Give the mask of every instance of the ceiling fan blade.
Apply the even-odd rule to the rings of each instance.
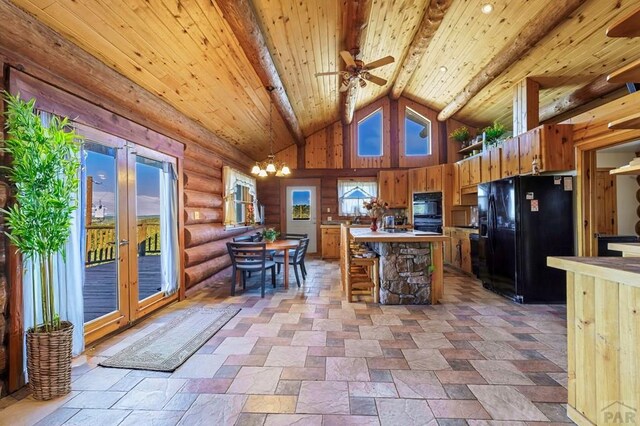
[[[335,71],[331,72],[325,72],[315,73],[316,78],[317,77],[322,76],[335,75],[339,75],[340,73],[340,71]]]
[[[387,56],[385,57],[372,62],[365,65],[366,70],[371,70],[380,67],[394,62],[395,60],[393,56]]]
[[[369,73],[367,73],[362,77],[369,81],[380,86],[385,86],[387,82],[388,81],[384,79],[376,76]]]
[[[340,55],[343,59],[348,67],[356,67],[356,64],[354,59],[350,52],[346,51],[342,51],[341,50]]]

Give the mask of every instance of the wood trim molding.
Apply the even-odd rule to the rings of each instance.
[[[438,165],[439,163],[442,140],[441,129],[437,120],[437,113],[431,109],[414,101],[401,97],[398,102],[398,148],[399,167],[403,168],[412,167],[421,167]],[[431,154],[424,156],[407,156],[405,153],[406,144],[405,127],[405,112],[408,107],[428,119],[431,123]]]
[[[624,116],[631,110],[640,108],[640,91],[615,100],[567,120],[562,124],[573,124],[576,165],[577,209],[576,215],[578,251],[578,256],[593,256],[597,254],[597,242],[594,237],[596,216],[595,209],[595,173],[597,169],[596,156],[596,150],[640,139],[640,130],[612,130],[606,125],[611,121]]]
[[[387,168],[391,167],[391,127],[390,123],[391,119],[390,102],[389,97],[384,97],[362,108],[355,113],[355,119],[350,125],[350,132],[351,136],[350,149],[351,168]],[[358,134],[358,122],[380,109],[382,109],[383,119],[382,140],[383,138],[383,152],[381,157],[362,157],[358,156],[357,148]]]

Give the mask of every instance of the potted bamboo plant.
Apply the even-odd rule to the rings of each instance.
[[[70,235],[70,227],[73,213],[77,207],[76,194],[79,182],[77,175],[79,167],[77,135],[71,130],[67,119],[54,118],[45,126],[34,109],[35,99],[27,102],[5,93],[7,135],[3,150],[11,156],[11,167],[7,169],[8,180],[13,184],[15,204],[4,211],[9,230],[8,237],[25,259],[31,261],[31,283],[26,283],[33,291],[33,327],[26,330],[28,379],[35,399],[46,400],[69,393],[71,378],[71,355],[73,324],[61,320],[57,311],[55,296],[65,283],[57,282],[54,275],[54,258],[60,253],[64,256],[65,245]],[[39,277],[38,285],[35,275]]]

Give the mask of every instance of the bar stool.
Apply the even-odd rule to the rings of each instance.
[[[349,225],[341,224],[341,242],[340,246],[341,252],[341,264],[342,286],[343,290],[346,294],[349,303],[353,302],[353,297],[360,295],[371,295],[375,304],[379,302],[379,261],[377,257],[367,258],[354,258],[350,248]]]

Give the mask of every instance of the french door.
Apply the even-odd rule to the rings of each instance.
[[[77,125],[78,133],[84,136],[83,199],[80,204],[85,224],[85,260],[83,293],[85,325],[85,341],[90,342],[127,325],[148,313],[175,299],[176,295],[166,297],[161,287],[162,262],[167,262],[167,256],[162,256],[161,235],[161,219],[169,209],[161,207],[161,194],[163,182],[162,174],[166,172],[166,164],[175,164],[174,158],[131,143],[125,140],[88,127]]]

